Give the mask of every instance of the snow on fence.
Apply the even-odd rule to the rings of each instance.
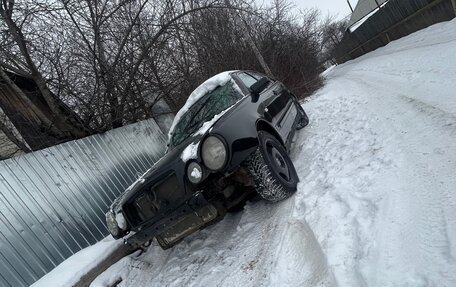
[[[109,234],[105,226],[105,213],[112,201],[140,175],[156,162],[164,152],[166,138],[154,120],[148,120],[101,134],[70,142],[0,162],[0,286],[28,286],[37,280],[74,253],[100,240]]]
[[[456,0],[410,0],[406,1],[400,0],[389,0],[385,5],[352,32],[347,31],[344,37],[335,49],[334,56],[338,64],[340,64],[363,55],[387,44],[392,41],[439,22],[447,21],[455,18],[456,6]]]

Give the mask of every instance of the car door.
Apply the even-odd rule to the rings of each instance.
[[[259,103],[259,112],[263,111],[265,119],[268,120],[279,133],[284,141],[286,141],[291,130],[297,114],[296,108],[293,104],[289,92],[281,82],[271,79],[270,78],[271,84],[260,94]],[[242,72],[238,74],[238,76],[245,86],[249,87],[262,77],[266,76],[253,72]]]

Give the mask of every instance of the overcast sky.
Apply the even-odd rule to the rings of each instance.
[[[325,16],[329,14],[333,15],[337,15],[337,19],[341,19],[349,15],[351,12],[346,0],[287,0],[290,2],[295,4],[297,8],[310,8],[314,7],[319,9],[322,11],[322,15]],[[355,7],[358,0],[349,0],[353,8]]]

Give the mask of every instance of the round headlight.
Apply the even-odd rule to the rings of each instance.
[[[188,165],[187,170],[187,175],[189,179],[190,182],[196,184],[201,182],[203,178],[203,170],[201,166],[196,162],[192,162]]]
[[[107,227],[111,234],[115,237],[119,235],[120,231],[118,226],[117,223],[115,215],[110,211],[107,213],[106,214],[106,219]]]
[[[226,161],[227,155],[227,151],[224,144],[221,139],[215,136],[208,136],[204,141],[202,145],[201,154],[203,162],[208,169],[215,170],[219,170],[224,167]]]

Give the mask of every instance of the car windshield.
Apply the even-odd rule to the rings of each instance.
[[[188,111],[184,114],[176,125],[169,141],[169,147],[171,148],[178,145],[191,135],[198,131],[205,122],[209,121],[222,112],[234,104],[243,97],[234,87],[231,81],[226,84],[217,88],[201,97],[197,102],[190,107]]]

